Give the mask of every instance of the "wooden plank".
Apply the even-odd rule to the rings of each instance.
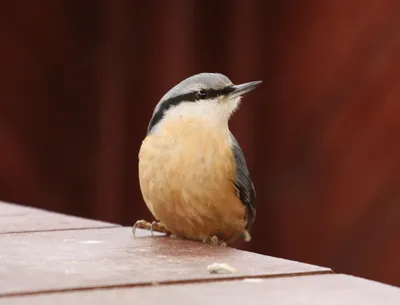
[[[99,221],[91,220],[73,216],[69,216],[61,214],[23,206],[1,202],[0,203],[0,234],[24,232],[45,231],[57,230],[76,229],[115,227],[119,225]]]
[[[32,212],[33,211],[38,210],[36,209],[19,205],[0,201],[0,217],[7,216],[21,215],[25,215]]]
[[[125,288],[69,292],[65,293],[60,293],[0,299],[0,304],[17,305],[55,304],[59,305],[76,304],[84,305],[89,304],[117,304],[122,305],[129,304],[157,304],[170,305],[185,304],[198,305],[203,304],[240,305],[247,304],[258,305],[271,304],[278,305],[282,304],[289,305],[354,305],[398,305],[400,298],[400,288],[345,275],[315,275],[307,276],[266,279],[258,279],[217,282],[198,283],[181,285],[166,285],[155,287]]]
[[[234,249],[205,245],[199,242],[190,242],[171,237],[159,236],[150,237],[147,231],[137,230],[138,236],[134,239],[130,227],[89,230],[62,231],[4,235],[0,235],[1,262],[0,295],[76,289],[125,285],[149,285],[153,283],[163,283],[259,276],[277,276],[281,275],[330,272],[329,269]],[[228,263],[238,270],[235,274],[210,274],[206,269],[208,265],[216,262]]]

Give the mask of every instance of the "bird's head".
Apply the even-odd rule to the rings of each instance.
[[[254,81],[238,85],[234,85],[225,75],[217,73],[201,73],[190,77],[182,81],[167,92],[161,99],[155,108],[150,122],[148,128],[149,133],[157,129],[157,127],[165,121],[177,119],[198,119],[220,124],[227,124],[230,117],[239,105],[242,96],[256,88],[262,81]]]

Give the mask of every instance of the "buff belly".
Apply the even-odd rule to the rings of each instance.
[[[139,155],[139,177],[142,194],[148,208],[156,219],[162,222],[167,229],[176,236],[194,240],[203,240],[207,237],[216,235],[220,239],[229,243],[238,238],[245,228],[247,217],[247,209],[237,196],[232,182],[235,175],[235,166],[227,137],[220,139],[216,138],[212,132],[199,135],[197,127],[191,131],[189,127],[184,132],[192,134],[182,134],[182,130],[176,137],[170,128],[169,133],[150,135],[143,141]]]

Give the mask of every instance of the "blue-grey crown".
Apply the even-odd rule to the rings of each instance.
[[[204,99],[214,98],[228,93],[232,91],[232,87],[233,85],[229,78],[222,74],[218,73],[201,73],[192,76],[180,82],[167,92],[161,99],[155,108],[148,127],[148,133],[162,118],[167,110],[183,102],[192,102]]]

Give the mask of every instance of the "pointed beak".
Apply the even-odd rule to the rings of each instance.
[[[228,97],[229,99],[239,97],[237,96],[241,96],[253,90],[257,87],[263,82],[261,81],[251,81],[253,82],[243,83],[245,84],[236,85],[232,86],[233,91],[231,91],[228,95]]]

